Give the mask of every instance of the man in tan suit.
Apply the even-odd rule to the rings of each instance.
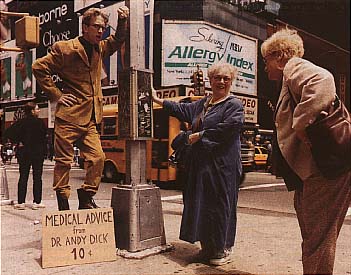
[[[336,245],[337,239],[351,201],[351,172],[347,171],[333,180],[326,179],[318,169],[312,155],[309,141],[305,133],[305,129],[316,120],[322,111],[328,112],[336,94],[335,82],[332,74],[326,70],[302,58],[304,51],[303,41],[296,31],[286,29],[276,32],[261,45],[261,52],[266,64],[265,68],[269,79],[280,82],[282,85],[275,113],[275,123],[277,136],[276,141],[276,146],[281,157],[278,166],[285,168],[280,170],[289,190],[295,190],[294,204],[302,236],[302,261],[304,274],[332,274],[334,265]]]
[[[59,41],[53,45],[50,53],[43,57],[36,60],[33,65],[33,73],[42,89],[49,97],[51,101],[57,102],[55,125],[55,165],[53,186],[57,196],[59,210],[69,210],[68,199],[70,195],[69,173],[74,154],[73,143],[77,144],[85,158],[87,172],[85,180],[78,192],[79,204],[79,209],[97,208],[93,198],[99,187],[103,170],[105,156],[102,149],[96,126],[102,119],[103,97],[101,87],[101,78],[102,60],[121,48],[126,37],[127,19],[129,15],[129,9],[124,6],[117,10],[118,16],[118,26],[115,34],[101,40],[108,23],[108,17],[100,9],[90,8],[83,14],[82,25],[83,35],[67,41]],[[63,88],[59,89],[50,77],[57,73],[63,82]]]

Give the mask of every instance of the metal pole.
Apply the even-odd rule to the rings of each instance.
[[[2,14],[7,16],[14,17],[20,17],[29,16],[29,13],[22,13],[14,12],[0,11],[0,15]]]
[[[2,161],[0,161],[0,205],[5,205],[12,204],[12,200],[9,199],[9,194],[8,183],[7,179],[6,168]]]
[[[150,248],[160,246],[166,247],[166,243],[163,222],[162,206],[159,188],[155,186],[147,184],[146,175],[146,139],[142,140],[138,135],[138,94],[139,90],[147,87],[140,87],[140,83],[138,80],[139,71],[145,70],[145,37],[144,14],[144,1],[136,0],[126,0],[125,2],[130,11],[129,24],[129,34],[126,44],[126,54],[125,59],[126,67],[125,71],[119,73],[119,87],[124,87],[119,89],[119,111],[127,106],[129,122],[129,131],[127,131],[126,146],[126,180],[125,184],[112,188],[112,196],[111,205],[114,209],[115,223],[116,244],[117,248],[126,250],[132,253]],[[119,119],[122,125],[123,114],[119,114]],[[122,85],[126,83],[131,83],[128,85]]]

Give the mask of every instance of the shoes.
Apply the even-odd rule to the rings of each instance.
[[[99,206],[97,206],[93,198],[93,194],[90,192],[83,190],[85,189],[79,188],[81,189],[77,189],[77,191],[79,203],[78,209],[92,209],[99,208]]]
[[[18,203],[20,204],[15,204],[14,207],[15,209],[20,210],[25,210],[25,203]]]
[[[58,209],[59,211],[70,210],[68,199],[62,196],[62,193],[61,195],[60,191],[56,191],[56,195],[58,204]]]
[[[195,259],[199,260],[203,261],[201,260],[205,260],[207,261],[210,257],[210,252],[206,250],[202,249],[201,249],[196,256]]]
[[[230,254],[228,250],[226,250],[223,252],[217,253],[217,255],[209,260],[209,264],[211,265],[218,266],[224,265],[230,262],[231,261],[230,256]]]
[[[37,210],[41,208],[45,208],[45,205],[41,203],[33,203],[32,206],[32,210]]]

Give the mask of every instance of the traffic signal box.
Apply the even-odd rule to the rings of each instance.
[[[204,95],[205,93],[205,88],[203,72],[202,70],[198,69],[196,77],[197,77],[198,90],[199,94],[200,95]]]
[[[199,69],[199,66],[196,71],[190,76],[191,82],[192,83],[191,87],[194,88],[194,95],[198,96],[199,95],[204,95],[205,93],[205,87],[204,82],[203,71]]]
[[[197,86],[198,85],[197,81],[198,81],[197,73],[199,72],[195,71],[190,77],[192,85],[190,86],[193,87],[195,90]]]
[[[16,46],[20,47],[21,48],[33,48],[39,46],[39,19],[38,17],[30,16],[25,16],[15,22],[15,32]]]

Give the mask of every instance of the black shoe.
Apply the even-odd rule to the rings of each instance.
[[[59,211],[70,210],[68,199],[62,196],[59,191],[56,191],[56,195],[58,204],[58,209]]]
[[[91,209],[100,208],[96,204],[91,193],[84,190],[85,189],[79,188],[81,189],[77,189],[77,192],[79,201],[79,205],[78,209]]]

